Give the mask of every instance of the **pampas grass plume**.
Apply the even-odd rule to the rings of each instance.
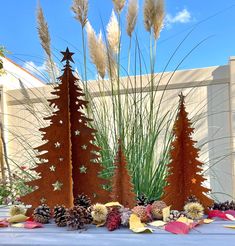
[[[144,24],[147,31],[150,32],[151,30],[151,28],[153,24],[155,13],[155,0],[145,0],[144,5]]]
[[[126,0],[112,0],[114,5],[115,11],[118,13],[120,13],[125,5]]]
[[[113,10],[112,12],[109,23],[108,22],[107,29],[107,38],[109,46],[113,52],[117,54],[119,50],[120,34],[120,30],[116,15],[115,14]]]
[[[155,7],[155,13],[153,21],[153,31],[155,39],[158,39],[163,26],[164,17],[165,15],[164,4],[164,0],[158,0]]]
[[[127,29],[127,34],[131,37],[133,32],[136,25],[138,13],[138,7],[139,9],[138,2],[137,0],[129,0],[128,5],[127,17],[126,18],[127,22],[127,26],[126,31]]]
[[[73,4],[71,8],[75,15],[75,19],[76,19],[81,23],[82,27],[86,27],[85,26],[87,22],[88,8],[88,0],[73,0]]]

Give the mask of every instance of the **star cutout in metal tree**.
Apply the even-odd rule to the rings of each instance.
[[[84,150],[88,149],[87,148],[87,145],[83,145],[80,147]]]
[[[45,198],[41,198],[40,200],[41,204],[43,204],[47,201],[46,200]]]
[[[76,130],[75,133],[76,136],[79,136],[80,135],[80,131],[78,130]]]
[[[50,170],[51,172],[55,172],[55,166],[53,164],[50,168]]]
[[[86,173],[87,169],[84,165],[79,168],[80,169],[80,173]]]
[[[62,60],[61,61],[61,62],[65,61],[69,62],[67,61],[70,61],[74,63],[73,58],[72,60],[72,56],[75,54],[72,52],[70,52],[68,48],[67,48],[65,52],[61,52],[62,55],[64,56]]]
[[[60,148],[61,144],[58,142],[57,142],[53,145],[55,145],[55,148]]]
[[[63,186],[63,183],[62,183],[58,181],[57,181],[53,184],[51,185],[54,187],[54,191],[60,191],[62,186]]]

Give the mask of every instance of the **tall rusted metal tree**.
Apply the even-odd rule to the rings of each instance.
[[[112,190],[110,196],[113,201],[117,201],[121,204],[126,207],[132,208],[135,206],[136,202],[136,196],[134,192],[134,188],[132,183],[130,174],[129,174],[127,165],[128,165],[126,158],[123,152],[122,145],[121,141],[119,139],[118,145],[118,149],[117,154],[115,160],[115,171],[112,180]]]
[[[173,209],[182,210],[186,201],[188,197],[192,195],[196,196],[205,208],[211,206],[213,201],[205,194],[210,191],[201,184],[206,180],[202,175],[203,168],[203,163],[198,160],[199,154],[199,150],[195,146],[196,141],[192,140],[192,133],[194,132],[194,128],[191,127],[191,123],[188,118],[188,114],[185,109],[184,100],[184,96],[181,94],[180,96],[179,107],[177,118],[174,125],[173,131],[175,139],[172,143],[172,147],[170,152],[171,160],[168,166],[169,175],[167,178],[168,185],[165,187],[164,192],[163,200]]]
[[[107,191],[101,187],[106,182],[98,176],[102,168],[98,162],[98,156],[99,148],[93,142],[95,139],[95,130],[91,128],[88,124],[91,120],[85,117],[83,109],[87,106],[88,102],[82,99],[84,95],[78,85],[78,79],[73,75],[73,71],[70,65],[73,61],[72,54],[67,47],[66,52],[61,52],[63,56],[62,62],[66,61],[62,76],[58,78],[60,82],[52,93],[56,97],[49,100],[50,104],[55,110],[52,116],[45,119],[50,121],[50,126],[39,130],[43,133],[43,139],[45,143],[36,149],[40,152],[38,156],[40,163],[34,169],[41,177],[27,183],[38,188],[34,191],[21,198],[26,203],[31,204],[35,207],[42,203],[46,202],[50,206],[54,206],[57,204],[63,204],[67,207],[73,207],[73,197],[77,196],[79,193],[83,193],[91,197],[92,202],[106,202],[109,195]]]

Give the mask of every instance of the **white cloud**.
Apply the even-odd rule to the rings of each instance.
[[[25,69],[33,74],[37,74],[36,75],[42,76],[42,74],[44,74],[46,70],[46,62],[45,62],[41,65],[37,66],[39,65],[37,65],[32,61],[29,61],[25,62],[23,66]]]
[[[172,26],[172,24],[179,23],[183,24],[188,23],[192,21],[192,17],[190,12],[185,8],[184,9],[176,13],[174,16],[170,14],[167,14],[165,20],[165,25],[169,27],[170,26]]]

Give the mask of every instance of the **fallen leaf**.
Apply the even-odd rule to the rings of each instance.
[[[28,229],[43,228],[43,225],[40,223],[32,221],[27,221],[26,223],[25,221],[24,228]]]
[[[213,222],[215,220],[211,219],[204,219],[203,222],[205,224],[209,224]]]
[[[226,228],[235,229],[235,225],[222,225]]]
[[[12,224],[11,227],[19,228],[23,228],[24,226],[24,224],[22,223],[15,223],[17,224]]]
[[[234,221],[235,221],[235,217],[233,215],[225,213],[225,215],[229,220]]]
[[[235,217],[235,210],[228,210],[224,212],[227,214],[229,214]]]
[[[178,222],[187,223],[185,224],[190,224],[194,222],[194,221],[185,217],[181,217],[177,219]]]
[[[3,227],[8,227],[9,225],[10,224],[6,221],[1,221],[0,224],[0,228]]]
[[[208,212],[208,219],[211,219],[217,217],[224,220],[228,220],[229,219],[226,215],[226,214],[221,211],[217,210],[212,210]]]
[[[105,207],[124,207],[118,202],[110,202],[103,205],[107,206]]]
[[[165,226],[165,230],[172,233],[177,234],[188,234],[190,230],[190,226],[185,223],[177,221],[172,221],[174,222],[170,222]]]
[[[171,206],[168,206],[162,209],[163,218],[163,222],[164,220],[166,222],[168,217],[170,216],[170,210]]]
[[[15,223],[24,222],[29,218],[27,216],[20,214],[18,215],[16,215],[9,218],[8,221],[10,223]]]
[[[153,231],[154,230],[148,227],[145,227],[145,224],[143,224],[138,216],[134,214],[131,214],[129,221],[129,226],[130,230],[131,230],[136,233],[152,233]]]
[[[154,221],[150,223],[147,223],[150,225],[156,227],[161,227],[167,224],[166,223],[166,222],[158,220],[159,221]]]

